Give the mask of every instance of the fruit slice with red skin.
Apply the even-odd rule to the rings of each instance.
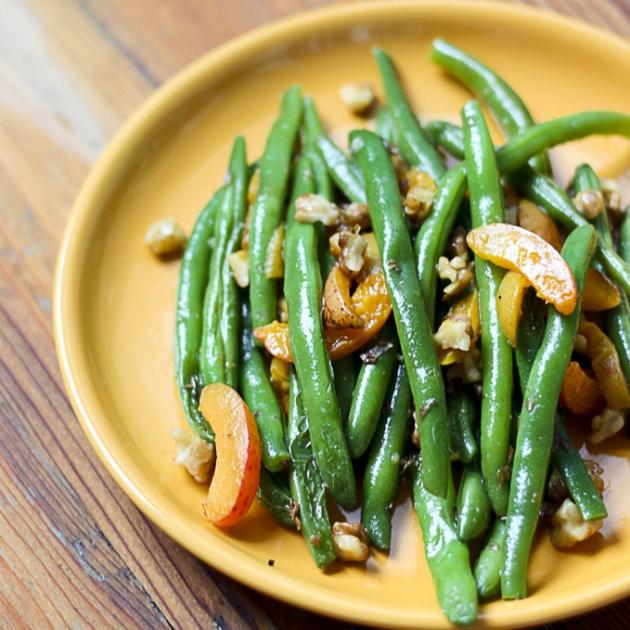
[[[257,425],[247,405],[236,391],[224,384],[214,383],[203,388],[200,399],[199,409],[215,433],[216,463],[207,498],[203,502],[204,515],[215,525],[225,528],[233,526],[243,518],[249,509],[255,497],[259,482],[261,462],[261,453],[260,440]]]

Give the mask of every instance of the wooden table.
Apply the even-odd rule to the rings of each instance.
[[[57,367],[50,322],[52,276],[58,244],[74,198],[89,168],[120,124],[158,85],[203,52],[248,29],[275,18],[330,2],[323,0],[0,0],[0,627],[112,627],[319,628],[350,628],[347,624],[327,621],[252,592],[199,562],[148,522],[113,482],[87,443],[68,403]],[[572,15],[626,37],[630,36],[630,6],[626,0],[526,0],[530,4]],[[630,600],[554,628],[628,628]]]

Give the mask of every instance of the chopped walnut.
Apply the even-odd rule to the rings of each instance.
[[[579,354],[583,355],[587,355],[588,349],[588,342],[585,336],[578,333],[575,338],[574,345],[574,350]]]
[[[300,222],[313,223],[320,222],[327,226],[338,225],[340,218],[340,212],[337,206],[322,196],[310,193],[306,193],[297,198],[295,204],[296,208],[295,219]]]
[[[418,223],[422,221],[429,213],[432,206],[437,187],[436,182],[425,172],[414,166],[406,172],[404,183],[404,188],[406,192],[403,202],[405,214],[414,221]]]
[[[618,182],[615,180],[609,179],[605,179],[601,181],[602,190],[606,206],[613,214],[618,215],[622,213],[621,198],[620,190]]]
[[[467,260],[468,258],[468,251],[466,243],[466,230],[459,225],[452,233],[448,244],[447,249],[453,256],[460,256]]]
[[[449,284],[445,286],[443,290],[445,297],[449,298],[458,295],[471,281],[473,277],[472,264],[467,262],[467,254],[456,256],[450,260],[443,256],[439,258],[437,266],[438,275],[442,279],[449,280]]]
[[[358,226],[362,228],[368,228],[371,224],[369,213],[367,204],[355,202],[340,207],[340,223],[350,226]]]
[[[593,460],[583,460],[594,486],[601,496],[605,488],[605,484],[603,478],[604,470],[602,466]]]
[[[172,429],[171,435],[175,443],[176,451],[174,459],[174,463],[185,467],[189,474],[198,482],[203,483],[209,481],[215,460],[215,452],[214,447],[190,431],[182,429]]]
[[[463,355],[462,361],[450,366],[447,372],[447,377],[449,381],[460,379],[465,383],[479,383],[482,379],[482,374],[480,364],[480,353],[478,349],[474,347]]]
[[[148,229],[144,238],[145,243],[155,256],[166,256],[179,253],[184,247],[186,243],[186,235],[178,225],[173,217],[169,217],[154,222]]]
[[[553,545],[558,548],[568,548],[573,546],[579,542],[585,540],[597,532],[602,527],[603,521],[599,520],[585,521],[582,517],[576,505],[569,499],[565,499],[561,506],[556,510],[551,519],[552,528],[550,532],[550,538]]]
[[[229,265],[236,283],[241,288],[246,288],[249,284],[249,276],[248,253],[244,250],[239,250],[228,255],[227,258],[228,265]]]
[[[368,540],[360,522],[351,523],[345,522],[335,522],[332,527],[333,539],[334,546],[340,559],[355,562],[361,562],[366,561],[369,555]]]
[[[329,240],[330,251],[338,260],[341,268],[348,276],[353,276],[360,272],[365,262],[364,256],[368,244],[364,238],[357,232],[353,231],[343,230],[332,235]]]
[[[573,203],[580,213],[584,215],[587,219],[591,220],[598,216],[604,209],[604,197],[601,191],[588,189],[590,190],[579,191],[573,199]]]
[[[605,408],[602,412],[594,417],[591,422],[592,433],[588,436],[588,441],[594,444],[598,444],[607,439],[617,434],[624,427],[625,421],[625,415],[622,411]]]
[[[442,322],[438,330],[434,335],[434,339],[437,345],[444,349],[455,349],[465,351],[469,351],[471,347],[472,325],[469,317],[462,316],[446,317]]]
[[[375,99],[375,94],[371,85],[366,83],[361,84],[353,83],[343,85],[339,91],[340,98],[344,105],[353,113],[359,115],[364,114],[369,110]]]

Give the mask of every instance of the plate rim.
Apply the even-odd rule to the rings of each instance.
[[[408,10],[426,11],[441,10],[476,10],[498,14],[507,19],[537,20],[539,28],[571,29],[576,35],[594,38],[603,45],[619,47],[630,55],[630,43],[615,33],[610,33],[576,19],[531,6],[500,3],[490,0],[429,0],[421,4],[414,0],[364,0],[308,10],[270,22],[239,35],[208,51],[181,69],[149,95],[117,131],[91,169],[80,189],[68,218],[55,265],[53,291],[53,329],[57,358],[67,394],[76,417],[91,446],[117,484],[143,514],[180,545],[209,565],[253,589],[302,609],[348,621],[394,628],[451,628],[440,611],[426,612],[389,609],[384,619],[382,605],[372,609],[363,601],[352,599],[342,600],[329,590],[277,572],[270,574],[266,566],[258,566],[223,540],[213,557],[196,547],[163,508],[151,499],[152,489],[142,490],[132,478],[133,474],[120,463],[108,444],[102,423],[95,422],[89,409],[96,402],[85,395],[80,382],[92,380],[75,372],[74,364],[84,352],[78,339],[80,271],[72,264],[84,256],[80,237],[99,214],[98,198],[105,195],[113,174],[124,172],[124,158],[164,114],[177,108],[178,100],[186,100],[188,92],[206,73],[213,75],[230,66],[257,48],[267,49],[269,45],[295,35],[296,31],[308,32],[313,25],[338,24],[360,13],[361,19]],[[626,578],[594,588],[586,594],[568,596],[556,603],[549,601],[532,609],[523,608],[514,615],[507,610],[484,615],[482,609],[479,619],[485,626],[524,627],[586,612],[610,603],[630,594],[630,572]]]

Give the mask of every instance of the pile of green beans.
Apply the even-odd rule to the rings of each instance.
[[[209,424],[197,408],[203,386],[219,382],[238,390],[255,418],[261,442],[261,472],[257,498],[280,525],[301,532],[316,565],[323,569],[349,557],[333,523],[333,501],[348,511],[360,507],[360,545],[388,552],[397,533],[391,522],[395,506],[409,487],[400,481],[407,475],[427,561],[439,605],[450,621],[461,626],[475,622],[479,598],[526,596],[528,563],[542,502],[555,501],[546,488],[550,474],[561,479],[582,520],[597,523],[608,516],[602,498],[571,436],[570,422],[559,401],[566,369],[573,354],[586,273],[591,265],[619,288],[620,304],[602,313],[601,321],[618,352],[623,373],[630,384],[630,218],[611,217],[606,207],[592,222],[580,213],[571,196],[586,191],[603,192],[596,172],[585,163],[577,169],[570,192],[554,181],[547,149],[592,134],[630,135],[630,116],[609,112],[583,112],[536,124],[519,94],[487,65],[440,38],[433,43],[431,58],[475,96],[460,111],[462,126],[437,120],[421,126],[392,59],[381,48],[372,51],[382,82],[383,103],[375,108],[375,132],[363,128],[350,131],[347,153],[329,137],[313,100],[294,86],[286,90],[260,159],[249,164],[244,137],[235,138],[224,183],[200,212],[183,255],[176,302],[175,373],[184,414],[192,430],[207,443],[215,440]],[[527,289],[515,337],[504,334],[497,304],[505,269],[477,255],[459,294],[446,296],[437,270],[459,256],[459,270],[473,257],[456,234],[505,221],[503,194],[507,186],[538,205],[556,224],[565,242],[561,254],[577,285],[577,307],[565,316]],[[385,285],[391,317],[370,330],[372,313],[358,312],[356,288],[376,275]],[[413,176],[422,172],[434,182],[429,214],[420,222],[406,208]],[[471,347],[440,347],[434,336],[452,315],[464,320]],[[460,312],[448,309],[475,290],[480,330]],[[506,136],[503,146],[494,147],[480,104],[486,105]],[[282,233],[282,278],[269,277],[267,262]],[[345,299],[343,309],[355,309],[353,324],[340,330],[329,310]],[[315,200],[334,217],[324,223],[304,217],[304,207]],[[356,238],[362,269],[350,271],[343,248]],[[363,336],[344,354],[335,352],[330,339],[359,334]],[[248,287],[232,270],[233,256],[247,257]],[[262,331],[273,329],[282,343],[268,345]],[[334,284],[334,273],[342,272],[350,292]],[[368,235],[379,251],[367,258]]]

